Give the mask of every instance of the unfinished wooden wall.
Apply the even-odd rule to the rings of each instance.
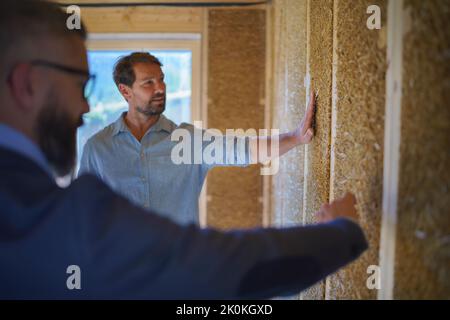
[[[286,225],[293,221],[314,223],[314,213],[322,203],[340,196],[348,190],[356,194],[362,224],[371,247],[354,263],[328,278],[325,285],[320,283],[301,294],[302,299],[376,299],[379,292],[366,286],[368,266],[379,266],[379,255],[384,256],[384,247],[380,252],[380,239],[382,207],[385,106],[401,109],[399,171],[389,173],[399,175],[395,234],[392,246],[395,252],[393,267],[393,292],[389,296],[396,299],[450,298],[450,240],[449,192],[450,110],[450,66],[448,53],[450,49],[450,1],[405,0],[402,15],[404,32],[403,43],[403,58],[399,65],[404,80],[397,85],[402,94],[401,106],[392,106],[386,101],[387,41],[387,0],[306,0],[307,14],[304,22],[304,15],[297,14],[296,25],[307,28],[306,45],[304,38],[294,49],[285,43],[290,26],[287,17],[293,10],[289,1],[273,1],[274,65],[274,86],[273,125],[287,130],[290,119],[299,116],[289,100],[290,73],[292,69],[287,67],[288,56],[296,52],[299,66],[305,65],[295,79],[299,91],[307,91],[308,78],[319,93],[315,126],[316,136],[313,142],[302,151],[296,151],[296,159],[283,160],[280,173],[273,178],[272,220],[278,225]],[[370,30],[365,26],[369,16],[366,11],[369,5],[378,5],[381,10],[381,30]],[[305,3],[298,0],[295,7],[304,9]],[[292,198],[303,192],[302,202]],[[299,209],[303,209],[303,217],[298,216]],[[303,72],[307,81],[303,82]]]
[[[393,299],[450,299],[450,199],[449,195],[450,179],[450,28],[450,1],[434,1],[406,0],[404,4],[403,77],[403,91],[401,117],[400,161],[398,209],[394,276]]]
[[[275,2],[270,12],[273,21],[272,56],[267,58],[272,58],[273,76],[271,86],[274,90],[272,103],[276,107],[273,116],[273,127],[279,129],[281,133],[295,129],[301,120],[305,111],[305,92],[303,80],[306,73],[306,1],[292,0],[282,0]],[[280,159],[280,169],[278,174],[273,177],[274,189],[274,207],[273,222],[279,225],[297,224],[303,220],[303,170],[302,165],[304,157],[304,148],[297,148]]]
[[[361,0],[355,1],[335,0],[334,6],[335,62],[333,73],[334,80],[333,87],[332,144],[331,189],[330,195],[332,199],[343,195],[347,189],[352,191],[357,197],[361,223],[370,244],[369,250],[357,261],[328,279],[326,299],[373,299],[377,297],[377,292],[367,288],[366,281],[368,277],[367,270],[370,265],[379,265],[379,244],[383,172],[384,113],[385,109],[386,45],[385,37],[386,25],[386,1],[382,0],[375,1]],[[369,15],[365,12],[370,5],[378,5],[381,9],[383,30],[370,30],[365,26]]]
[[[273,20],[271,38],[271,55],[267,59],[272,59],[271,64],[273,68],[270,85],[273,91],[272,102],[274,106],[273,115],[273,127],[279,129],[281,133],[287,132],[296,128],[301,120],[305,111],[305,93],[304,80],[306,73],[306,33],[307,1],[303,0],[277,0],[269,10],[269,18]],[[279,226],[297,225],[303,223],[304,154],[305,148],[301,147],[293,150],[280,159],[279,173],[272,177],[273,192],[272,199],[273,212],[272,223]],[[296,295],[293,299],[299,299]]]
[[[218,129],[225,133],[225,129],[236,129],[241,128],[245,130],[252,128],[258,130],[264,126],[265,50],[265,28],[266,18],[265,10],[250,9],[250,10],[219,9],[209,10],[208,23],[208,127]],[[246,168],[215,168],[208,174],[207,195],[207,225],[221,228],[262,226],[262,178],[259,167],[254,165]]]
[[[330,154],[331,148],[330,144],[331,128],[331,105],[333,37],[333,0],[309,0],[308,5],[308,41],[307,45],[308,55],[308,70],[307,79],[310,83],[308,87],[313,87],[318,94],[315,122],[315,137],[312,143],[306,147],[307,156],[305,166],[305,198],[304,223],[315,223],[315,214],[322,204],[329,201],[330,181]],[[322,282],[301,295],[303,299],[325,299],[325,282]]]
[[[274,177],[274,190],[273,209],[278,221],[285,225],[286,217],[298,214],[298,208],[287,205],[296,194],[301,193],[303,214],[299,222],[315,223],[314,215],[323,203],[343,195],[346,190],[351,191],[357,195],[362,224],[370,243],[370,249],[355,263],[319,284],[302,293],[301,299],[375,299],[377,291],[367,289],[366,285],[368,265],[378,265],[380,222],[381,211],[383,143],[386,59],[385,30],[369,30],[366,26],[368,5],[379,4],[385,23],[386,1],[309,0],[303,3],[296,0],[296,7],[307,7],[307,16],[297,16],[297,21],[307,32],[306,39],[295,48],[303,53],[298,56],[299,61],[306,61],[305,74],[297,79],[303,96],[312,85],[318,94],[315,130],[316,135],[312,143],[305,148],[305,154],[284,165],[297,172],[289,179],[281,175]],[[290,108],[274,104],[274,116],[281,127],[283,120],[298,116]],[[288,2],[275,1],[273,6],[281,6],[274,12],[279,14],[286,10],[292,11]],[[286,59],[290,52],[295,52],[292,47],[284,46],[286,51],[276,59]],[[288,71],[284,71],[285,77],[278,75],[278,79],[288,79]],[[286,191],[297,185],[304,185],[291,192]],[[277,197],[277,193],[290,196],[286,199]],[[283,19],[275,16],[274,21]],[[279,93],[278,83],[274,86]]]

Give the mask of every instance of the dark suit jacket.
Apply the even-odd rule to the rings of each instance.
[[[32,161],[14,152],[0,148],[0,298],[116,299],[222,299],[263,298],[298,293],[358,257],[368,247],[361,228],[349,220],[341,219],[325,224],[284,229],[259,229],[247,231],[219,232],[211,229],[201,230],[195,226],[180,227],[166,219],[137,207],[112,191],[94,176],[82,176],[65,189],[58,187],[52,179]],[[66,273],[69,265],[77,265],[80,269],[81,289],[69,290],[65,282],[73,273]]]

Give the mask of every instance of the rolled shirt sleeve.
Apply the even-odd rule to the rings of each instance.
[[[246,136],[230,135],[219,135],[215,130],[212,134],[210,130],[202,130],[203,137],[202,148],[203,157],[202,165],[211,168],[218,166],[230,166],[245,167],[251,164],[250,137]]]

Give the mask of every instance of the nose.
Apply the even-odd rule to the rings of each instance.
[[[156,83],[155,92],[157,94],[163,94],[165,93],[166,85],[164,81],[159,81]]]

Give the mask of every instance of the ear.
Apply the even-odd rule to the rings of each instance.
[[[132,97],[132,91],[130,87],[124,84],[119,84],[118,87],[119,91],[125,99],[127,101],[129,101]]]
[[[20,63],[13,68],[9,76],[8,81],[12,98],[16,101],[19,107],[25,110],[30,110],[33,106],[35,97],[35,93],[33,89],[31,71],[32,73],[32,65],[24,63]]]

